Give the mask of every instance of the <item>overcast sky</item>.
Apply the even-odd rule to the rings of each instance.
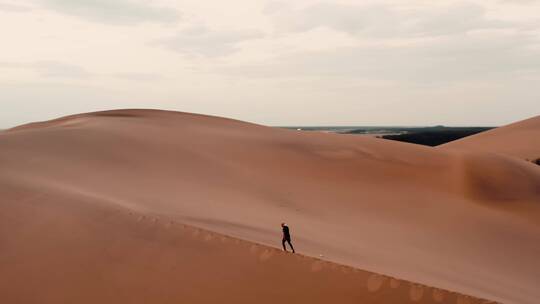
[[[367,0],[295,1],[232,0],[226,1],[186,0],[0,0],[0,128],[82,112],[120,108],[158,108],[217,115],[270,125],[498,125],[540,114],[540,0],[485,0],[465,1],[427,0],[371,1]]]

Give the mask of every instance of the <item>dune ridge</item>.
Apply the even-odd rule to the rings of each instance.
[[[432,148],[351,135],[311,133],[271,128],[217,117],[152,110],[121,110],[78,115],[19,127],[0,133],[0,207],[11,212],[0,214],[0,239],[11,251],[0,253],[0,269],[12,276],[56,272],[46,260],[63,257],[66,266],[79,267],[84,259],[94,260],[100,273],[87,283],[96,285],[93,293],[101,302],[116,295],[98,282],[114,273],[118,276],[111,286],[129,286],[130,270],[122,266],[120,256],[129,258],[129,252],[147,243],[132,242],[129,236],[139,230],[123,217],[111,222],[116,209],[151,218],[167,218],[169,222],[191,226],[266,246],[280,247],[279,222],[290,222],[295,245],[302,254],[331,262],[393,277],[475,297],[446,297],[443,303],[477,303],[479,298],[505,303],[535,303],[540,294],[536,287],[540,268],[537,257],[540,252],[540,171],[536,166],[513,157],[500,154]],[[180,244],[186,239],[158,228],[142,232],[141,240],[153,244],[146,254],[133,259],[148,267],[164,258],[158,249],[168,248],[164,260],[173,265],[185,248]],[[302,280],[313,280],[306,269],[300,269],[290,260],[298,257],[276,254],[286,267],[274,266],[278,270],[267,280],[252,271],[271,271],[259,265],[245,266],[234,278],[241,281],[251,277],[249,286],[276,301],[282,286],[263,289],[264,285],[283,280],[281,273],[290,267],[301,273],[291,286]],[[333,285],[324,287],[324,277],[317,284],[327,293],[319,298],[329,301],[338,293],[344,295],[341,303],[362,300],[366,303],[408,303],[407,291],[391,292],[384,299],[364,290],[343,278],[339,279],[348,289]],[[192,249],[207,258],[200,260],[190,256],[176,268],[197,276],[196,264],[205,275],[213,271],[201,266],[202,261],[219,260],[222,278],[235,269],[206,250]],[[162,287],[151,285],[150,294],[159,290],[175,300],[185,294],[192,303],[212,302],[208,297],[197,298],[188,288],[175,290],[171,284]],[[177,276],[180,270],[168,272],[162,268],[136,272],[141,276],[167,272],[167,282],[176,280],[195,290],[204,288]],[[13,285],[16,279],[0,285],[15,298],[32,290],[47,291],[40,286]],[[91,254],[76,248],[63,252],[73,240],[101,248]],[[300,301],[312,297],[307,288],[281,292]],[[85,228],[99,226],[101,231],[122,231],[105,240],[96,233],[83,233]],[[428,297],[416,287],[413,293],[420,303],[438,303],[439,296]],[[69,278],[84,279],[83,273],[70,273],[54,281],[60,284]],[[229,257],[234,265],[243,264],[242,253],[235,251]],[[127,244],[115,247],[112,257],[104,245],[113,241]],[[216,280],[203,287],[218,290],[220,280]],[[219,297],[242,302],[232,292]],[[51,244],[39,240],[39,236],[55,236]],[[16,268],[27,262],[32,260],[33,268]],[[136,282],[140,288],[152,281],[142,279]],[[51,302],[62,295],[51,291]],[[227,288],[240,293],[239,287],[228,284]],[[34,239],[30,245],[19,241],[26,238]],[[381,279],[367,280],[377,287]],[[168,245],[177,236],[180,240],[173,246]],[[169,303],[165,297],[155,303]],[[218,245],[213,251],[227,250]],[[74,214],[63,216],[67,209]]]
[[[486,152],[491,153],[498,153],[515,157],[522,159],[533,160],[540,158],[540,140],[538,140],[538,131],[540,128],[540,116],[535,116],[531,118],[467,137],[438,146],[443,149],[454,149],[464,151]]]

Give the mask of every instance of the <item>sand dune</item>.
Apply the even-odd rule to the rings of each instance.
[[[67,200],[77,200],[80,204],[57,204],[58,197],[52,200],[43,197],[25,201],[13,208],[11,215],[17,218],[7,223],[24,225],[23,238],[7,237],[3,254],[5,263],[0,282],[3,303],[280,303],[457,303],[485,303],[473,298],[442,290],[408,282],[302,256],[284,253],[279,250],[180,224],[169,219],[126,210],[79,197],[62,196]]]
[[[440,148],[449,149],[456,149],[468,151],[499,153],[524,159],[534,160],[540,158],[540,115],[535,117],[481,133],[455,141],[439,146]]]
[[[8,250],[0,250],[1,296],[23,303],[94,302],[213,303],[217,301],[239,303],[332,303],[478,303],[480,298],[507,303],[536,303],[540,295],[537,285],[540,274],[540,167],[509,156],[456,149],[438,149],[366,137],[275,129],[221,118],[173,112],[141,110],[126,110],[86,114],[23,126],[0,133],[0,244]],[[279,222],[290,222],[295,245],[304,256],[285,254],[269,248],[281,246]],[[394,289],[399,282],[370,272],[407,280]],[[440,291],[448,290],[473,297]],[[325,263],[312,258],[321,256]]]

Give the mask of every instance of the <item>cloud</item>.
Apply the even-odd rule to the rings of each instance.
[[[133,81],[141,81],[145,82],[150,81],[155,81],[160,80],[164,77],[162,75],[150,73],[139,73],[130,72],[126,73],[118,73],[111,75],[116,78]]]
[[[192,27],[179,32],[175,35],[170,37],[159,39],[150,44],[156,45],[160,45],[182,54],[189,55],[212,57],[223,56],[233,53],[239,50],[238,44],[245,41],[264,37],[263,32],[256,30],[239,30],[219,31],[211,30],[205,27]]]
[[[406,5],[401,2],[391,5],[383,2],[360,5],[349,5],[324,2],[300,8],[293,8],[286,3],[272,2],[263,11],[273,22],[278,32],[285,33],[284,37],[304,41],[318,39],[324,42],[332,32],[315,30],[321,28],[333,29],[333,36],[337,32],[348,33],[354,42],[346,47],[332,47],[316,50],[305,50],[299,49],[251,64],[221,66],[217,72],[247,78],[315,79],[342,80],[352,79],[367,82],[404,83],[408,85],[447,84],[459,82],[499,80],[526,74],[540,76],[540,40],[538,34],[539,24],[535,21],[504,21],[487,15],[487,7],[467,2],[460,2],[449,5],[416,5],[411,1]]]
[[[397,5],[381,4],[349,5],[322,2],[300,9],[293,9],[285,4],[275,3],[270,3],[264,11],[272,20],[278,30],[287,32],[298,32],[307,31],[320,27],[325,27],[357,36],[386,37],[436,36],[467,32],[472,30],[502,28],[511,26],[507,21],[489,19],[486,15],[485,7],[471,3],[459,3],[445,6],[435,5],[412,7],[401,7]]]
[[[53,10],[60,13],[79,17],[89,21],[117,25],[133,25],[147,22],[152,23],[169,23],[177,21],[181,15],[174,9],[157,6],[138,0],[36,0],[38,4],[45,8]]]
[[[499,0],[499,2],[503,3],[520,4],[527,4],[536,3],[540,2],[539,0]]]
[[[464,36],[458,35],[441,38],[434,41],[392,47],[381,45],[349,47],[322,51],[300,52],[276,57],[273,61],[241,66],[232,66],[221,68],[220,72],[231,75],[252,78],[305,78],[328,79],[332,78],[396,82],[421,85],[428,84],[491,80],[510,78],[529,73],[540,75],[540,57],[538,50],[528,47],[536,42],[535,37],[523,34],[508,34],[501,31],[491,33],[478,33]]]
[[[27,69],[32,70],[38,73],[41,77],[52,78],[87,78],[92,76],[92,74],[82,67],[77,65],[70,64],[57,61],[38,61],[34,62],[27,63],[15,62],[0,62],[0,68],[9,69]]]
[[[163,79],[162,75],[152,73],[132,72],[98,74],[90,72],[84,68],[84,67],[68,63],[57,61],[51,61],[41,60],[43,61],[27,62],[0,62],[0,69],[17,69],[28,70],[37,73],[40,77],[47,78],[78,79],[85,79],[97,77],[103,78],[104,77],[110,77],[130,81],[136,81],[149,82]]]
[[[32,10],[31,8],[26,6],[22,6],[17,4],[8,3],[0,2],[0,11],[9,12],[13,12],[18,13],[27,12]]]

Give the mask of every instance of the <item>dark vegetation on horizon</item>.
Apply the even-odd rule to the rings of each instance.
[[[337,133],[344,134],[375,135],[380,138],[430,146],[435,146],[492,129],[492,127],[448,127],[444,126],[422,127],[357,127],[353,126],[339,127],[287,127],[285,128],[307,131],[315,131]]]
[[[430,146],[437,146],[443,144],[469,136],[492,129],[488,127],[431,127],[429,128],[425,128],[418,130],[408,130],[407,132],[399,134],[381,135],[380,138],[405,142]]]

